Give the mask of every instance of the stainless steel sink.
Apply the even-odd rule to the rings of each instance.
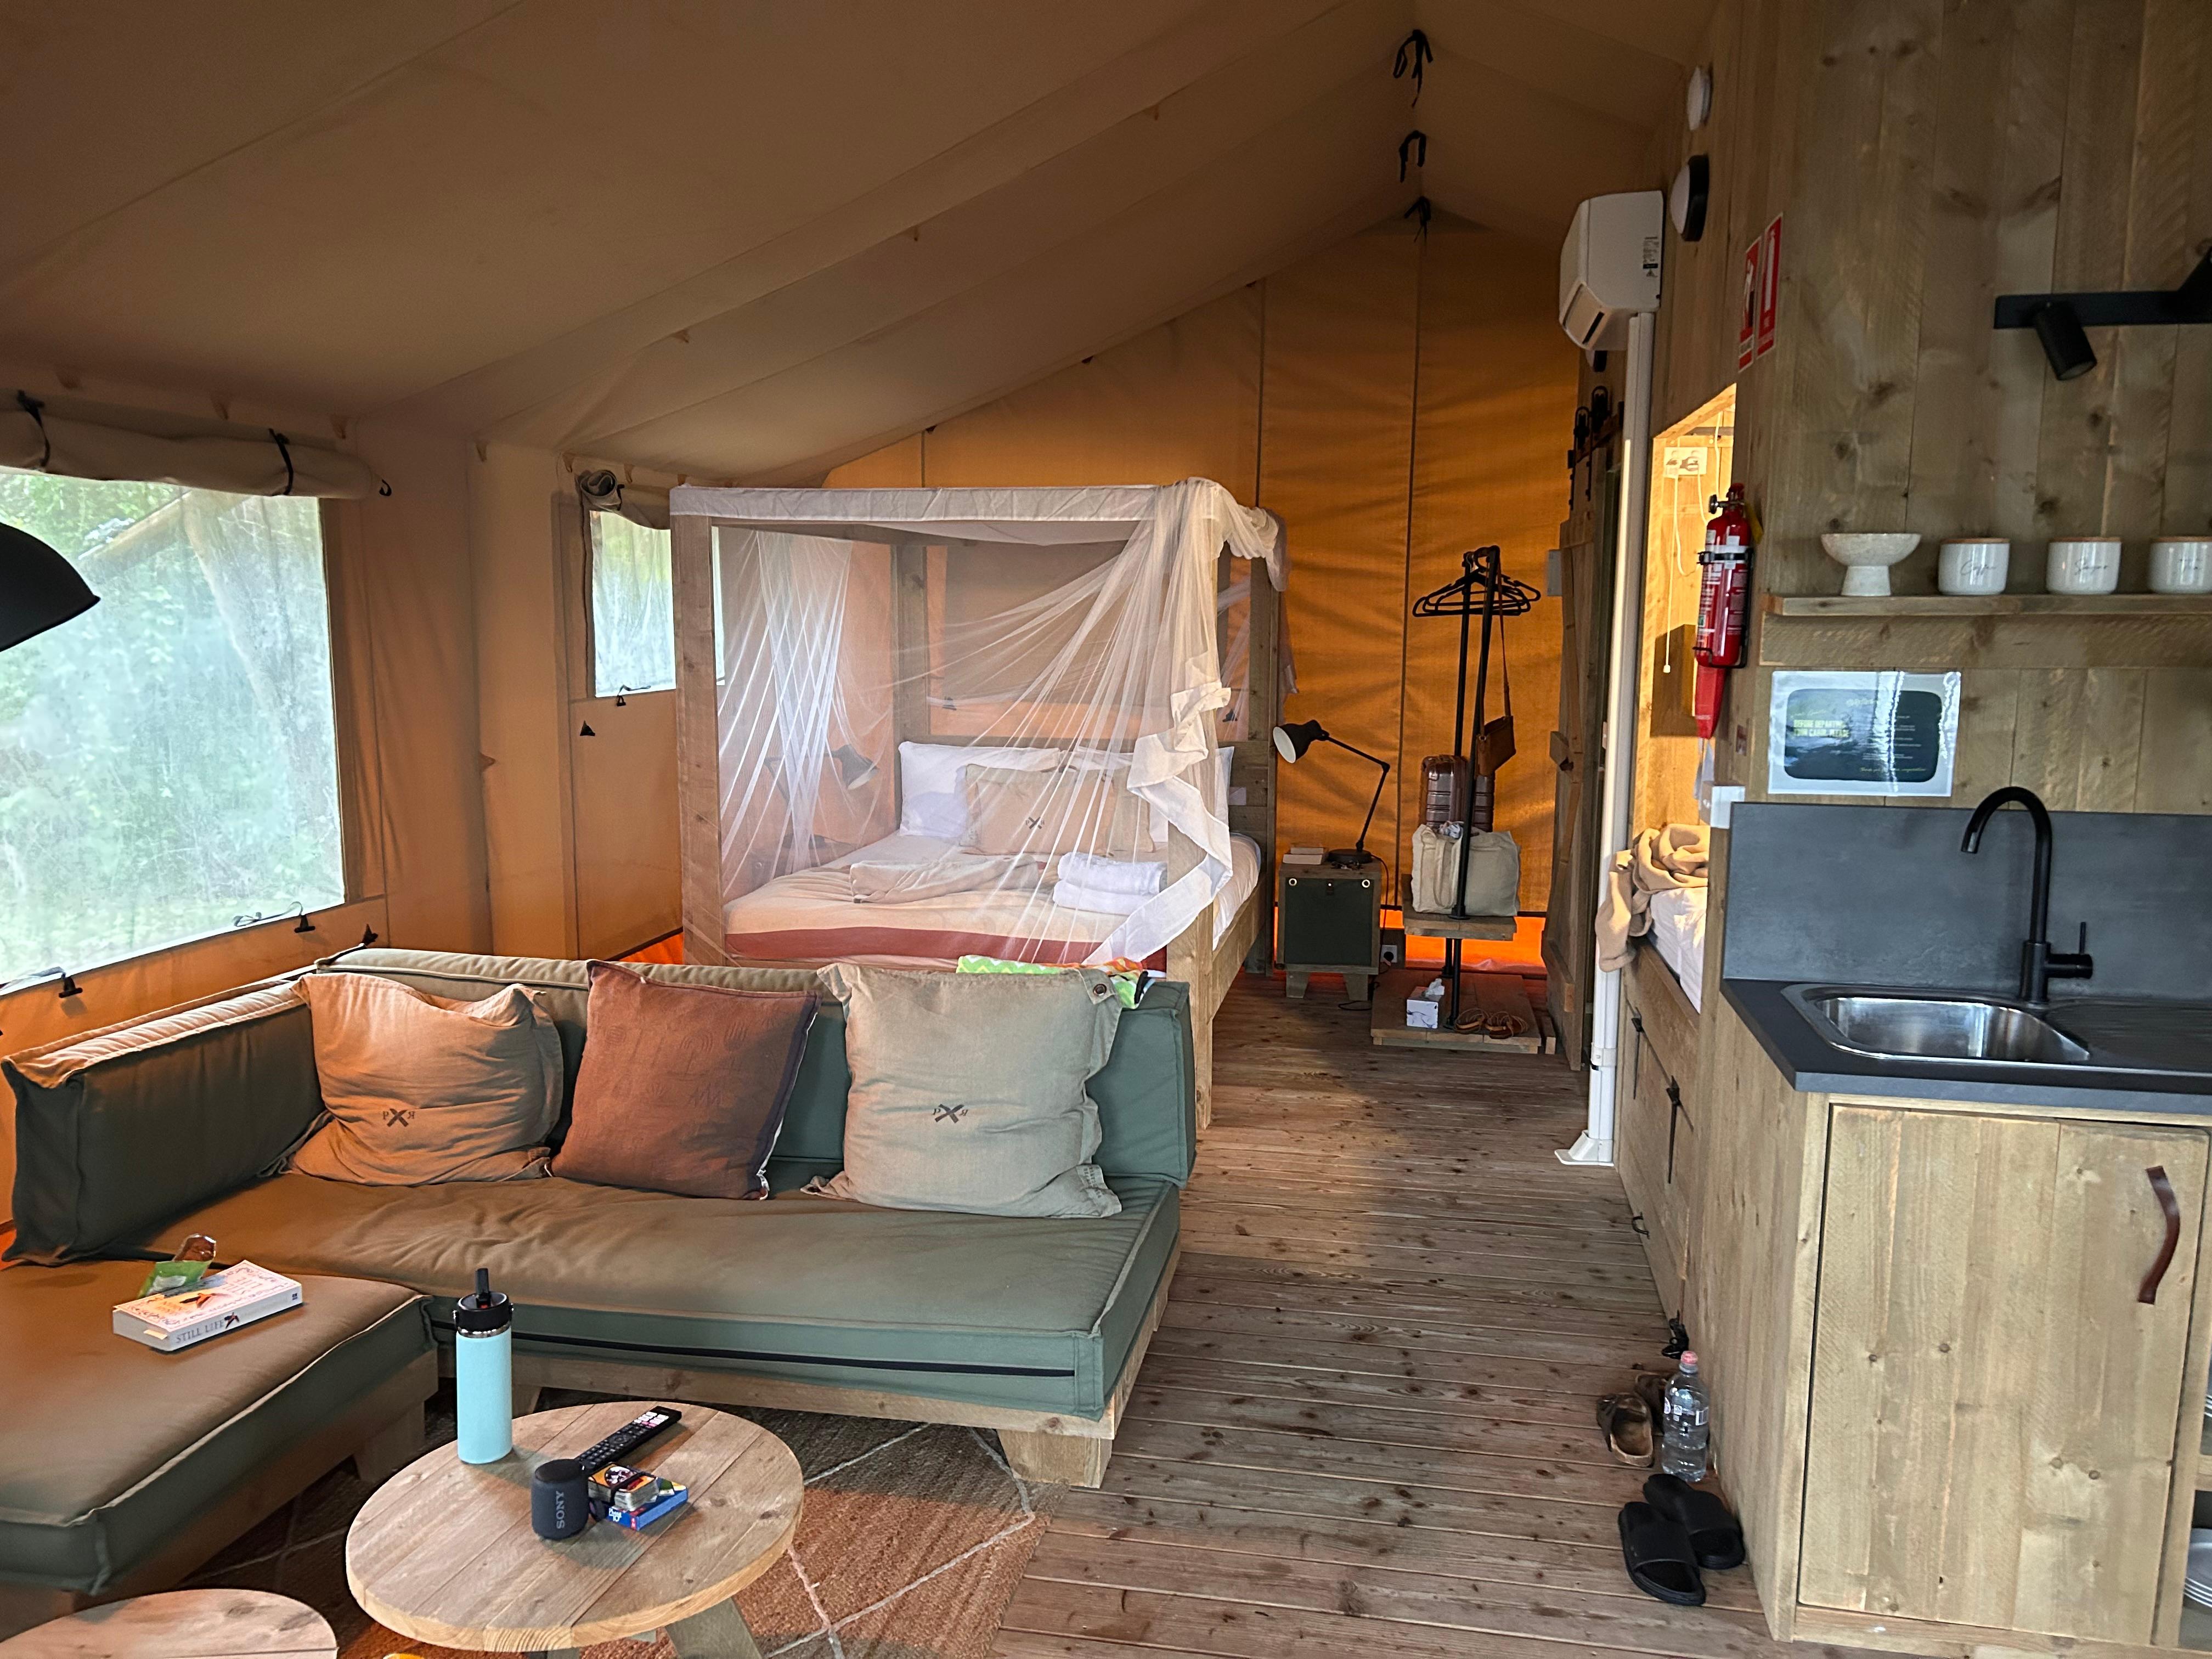
[[[1793,987],[1789,996],[1828,1042],[1848,1051],[1875,1057],[2045,1066],[2080,1066],[2090,1062],[2090,1050],[2027,1007],[1991,999]]]

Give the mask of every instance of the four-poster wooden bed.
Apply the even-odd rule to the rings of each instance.
[[[685,957],[692,962],[795,963],[847,958],[951,967],[968,954],[1048,963],[1136,959],[1191,986],[1200,1123],[1211,1115],[1212,1019],[1242,965],[1266,968],[1273,943],[1273,757],[1269,737],[1283,695],[1280,527],[1205,480],[1175,486],[1069,490],[683,490],[671,501],[678,641],[678,785]]]

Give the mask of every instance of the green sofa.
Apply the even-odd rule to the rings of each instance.
[[[1109,1065],[1091,1082],[1105,1136],[1098,1159],[1124,1208],[1104,1220],[1046,1220],[882,1210],[799,1194],[809,1178],[839,1168],[847,1086],[842,1012],[830,1002],[815,1024],[769,1175],[776,1196],[763,1203],[680,1197],[548,1179],[412,1188],[363,1187],[270,1170],[319,1112],[307,1012],[298,1005],[137,1048],[50,1085],[36,1080],[38,1054],[3,1064],[16,1096],[16,1236],[9,1260],[43,1264],[169,1248],[191,1231],[211,1233],[223,1254],[288,1273],[383,1280],[429,1297],[431,1328],[450,1367],[450,1304],[483,1266],[514,1300],[518,1394],[550,1385],[994,1427],[1018,1472],[1095,1486],[1176,1260],[1179,1190],[1191,1171],[1197,1124],[1188,989],[1158,982],[1121,1020]],[[380,974],[441,996],[471,999],[518,981],[539,992],[561,1030],[571,1082],[588,1032],[583,963],[365,949],[316,969]],[[641,970],[662,981],[788,988],[815,984],[811,971],[652,965]]]

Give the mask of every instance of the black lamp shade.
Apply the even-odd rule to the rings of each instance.
[[[1329,735],[1318,721],[1309,720],[1275,726],[1272,739],[1277,750],[1285,763],[1297,763],[1314,744],[1328,740]]]
[[[2032,325],[2042,345],[2055,379],[2062,382],[2075,379],[2094,368],[2098,361],[2074,307],[2060,299],[2038,307],[2031,315]]]
[[[0,524],[0,650],[7,650],[88,610],[98,599],[62,555],[39,539],[13,526]]]

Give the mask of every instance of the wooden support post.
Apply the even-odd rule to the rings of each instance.
[[[1009,1466],[1023,1481],[1038,1484],[1060,1484],[1093,1489],[1102,1485],[1114,1445],[1111,1437],[1043,1432],[1024,1432],[1001,1429],[998,1435]]]
[[[721,964],[726,961],[723,919],[717,663],[714,619],[714,530],[709,520],[689,515],[672,519],[672,569],[677,651],[677,777],[684,951],[687,963]]]
[[[933,734],[928,696],[931,661],[928,631],[927,589],[928,547],[919,544],[899,544],[892,549],[892,639],[896,678],[893,701],[895,740],[927,742]]]

